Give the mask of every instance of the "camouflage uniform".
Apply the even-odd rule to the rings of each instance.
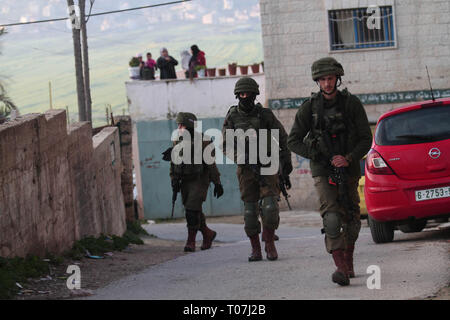
[[[205,149],[212,141],[203,141],[203,134],[194,131],[194,121],[197,120],[194,114],[181,112],[177,114],[176,123],[185,125],[191,136],[191,164],[186,163],[176,164],[171,161],[170,172],[170,176],[172,183],[173,192],[181,191],[182,201],[185,210],[188,232],[188,239],[185,247],[185,251],[195,251],[195,239],[197,231],[200,230],[203,236],[203,243],[201,247],[202,250],[209,249],[213,241],[216,236],[216,232],[207,227],[204,213],[202,211],[202,204],[206,199],[209,186],[211,181],[215,184],[214,194],[218,199],[223,193],[223,188],[221,184],[219,172],[214,162],[209,165],[203,162],[199,164],[194,164],[194,139],[200,139],[197,141],[202,141],[202,154]],[[182,137],[174,142],[174,146],[182,141]]]
[[[354,245],[358,237],[361,225],[360,221],[359,196],[357,188],[360,176],[360,161],[370,148],[372,136],[366,113],[359,99],[345,90],[338,91],[335,85],[336,95],[334,99],[326,100],[322,92],[312,94],[311,98],[304,102],[300,107],[296,115],[294,124],[289,135],[288,142],[289,149],[293,152],[311,160],[310,165],[315,187],[319,195],[320,207],[320,213],[323,219],[326,251],[332,254],[339,270],[343,270],[350,277],[354,277],[353,264],[353,255]],[[334,155],[343,155],[349,164],[344,169],[348,178],[347,183],[348,197],[352,211],[346,210],[338,199],[338,188],[330,179],[333,168],[330,161]],[[337,75],[336,84],[344,73],[342,66],[334,58],[324,58],[314,62],[312,69],[313,80],[316,81],[323,76],[332,75]],[[348,278],[338,281],[334,281],[337,275],[333,275],[333,281],[345,286],[349,283]]]
[[[248,261],[256,261],[262,259],[259,237],[261,226],[258,217],[260,214],[263,226],[263,238],[266,244],[265,248],[268,260],[274,260],[278,257],[274,243],[275,231],[279,225],[279,211],[278,202],[280,191],[278,174],[270,175],[261,175],[259,164],[250,164],[247,160],[246,164],[238,164],[237,173],[241,197],[244,203],[244,218],[245,224],[244,229],[252,244],[252,254]],[[249,93],[251,99],[246,102],[241,100],[237,106],[232,106],[227,113],[222,129],[223,139],[222,149],[226,156],[228,147],[233,148],[235,152],[233,161],[237,162],[236,146],[226,146],[227,129],[241,129],[245,132],[249,129],[259,130],[260,129],[268,129],[268,144],[277,142],[271,141],[270,129],[279,129],[280,164],[282,164],[284,176],[288,179],[288,175],[292,171],[291,154],[287,147],[287,134],[283,127],[270,109],[264,108],[258,103],[254,105],[254,100],[259,92],[258,84],[252,78],[243,77],[236,84],[234,93],[237,97],[241,93]]]

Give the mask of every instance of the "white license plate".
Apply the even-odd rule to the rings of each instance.
[[[421,201],[435,199],[450,197],[450,186],[446,186],[446,187],[435,188],[415,191],[415,197],[416,201]]]

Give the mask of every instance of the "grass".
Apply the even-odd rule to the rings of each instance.
[[[47,275],[51,264],[55,266],[63,263],[65,259],[71,259],[80,260],[87,255],[87,251],[91,255],[102,255],[107,252],[114,251],[122,251],[130,244],[137,244],[139,245],[144,243],[139,236],[150,236],[140,225],[144,222],[138,221],[133,222],[127,222],[127,229],[121,237],[113,235],[109,236],[103,234],[96,238],[91,236],[75,242],[70,250],[59,256],[54,255],[50,253],[46,254],[45,258],[30,255],[24,258],[21,257],[7,258],[0,257],[0,299],[13,299],[20,289],[16,283],[22,284],[27,283],[28,279],[41,277]]]

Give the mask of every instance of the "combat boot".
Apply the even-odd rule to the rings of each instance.
[[[348,245],[346,251],[345,249],[344,255],[347,267],[348,267],[348,274],[349,278],[354,278],[355,276],[353,262],[354,244],[350,245]]]
[[[264,227],[263,230],[263,234],[262,236],[264,240],[265,238],[265,250],[267,255],[267,259],[272,261],[277,259],[278,257],[277,251],[274,242],[275,230]]]
[[[208,228],[206,224],[204,224],[200,229],[201,232],[203,236],[203,241],[201,246],[201,250],[206,250],[211,248],[213,240],[214,240],[217,234],[216,232]]]
[[[332,281],[342,286],[345,286],[350,284],[348,273],[348,270],[344,256],[344,250],[342,249],[332,250],[332,254],[336,267],[337,265],[337,270],[333,273],[332,277]]]
[[[250,241],[252,248],[252,252],[248,259],[249,262],[256,261],[261,261],[262,259],[261,247],[259,237],[259,235],[257,234],[250,237]]]
[[[188,238],[184,248],[184,252],[195,252],[196,240],[197,229],[188,228]]]

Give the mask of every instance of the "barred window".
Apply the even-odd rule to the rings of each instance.
[[[330,43],[331,51],[383,47],[395,47],[394,23],[392,6],[382,6],[374,8],[362,8],[338,10],[332,10],[328,11],[328,15],[330,36]]]

